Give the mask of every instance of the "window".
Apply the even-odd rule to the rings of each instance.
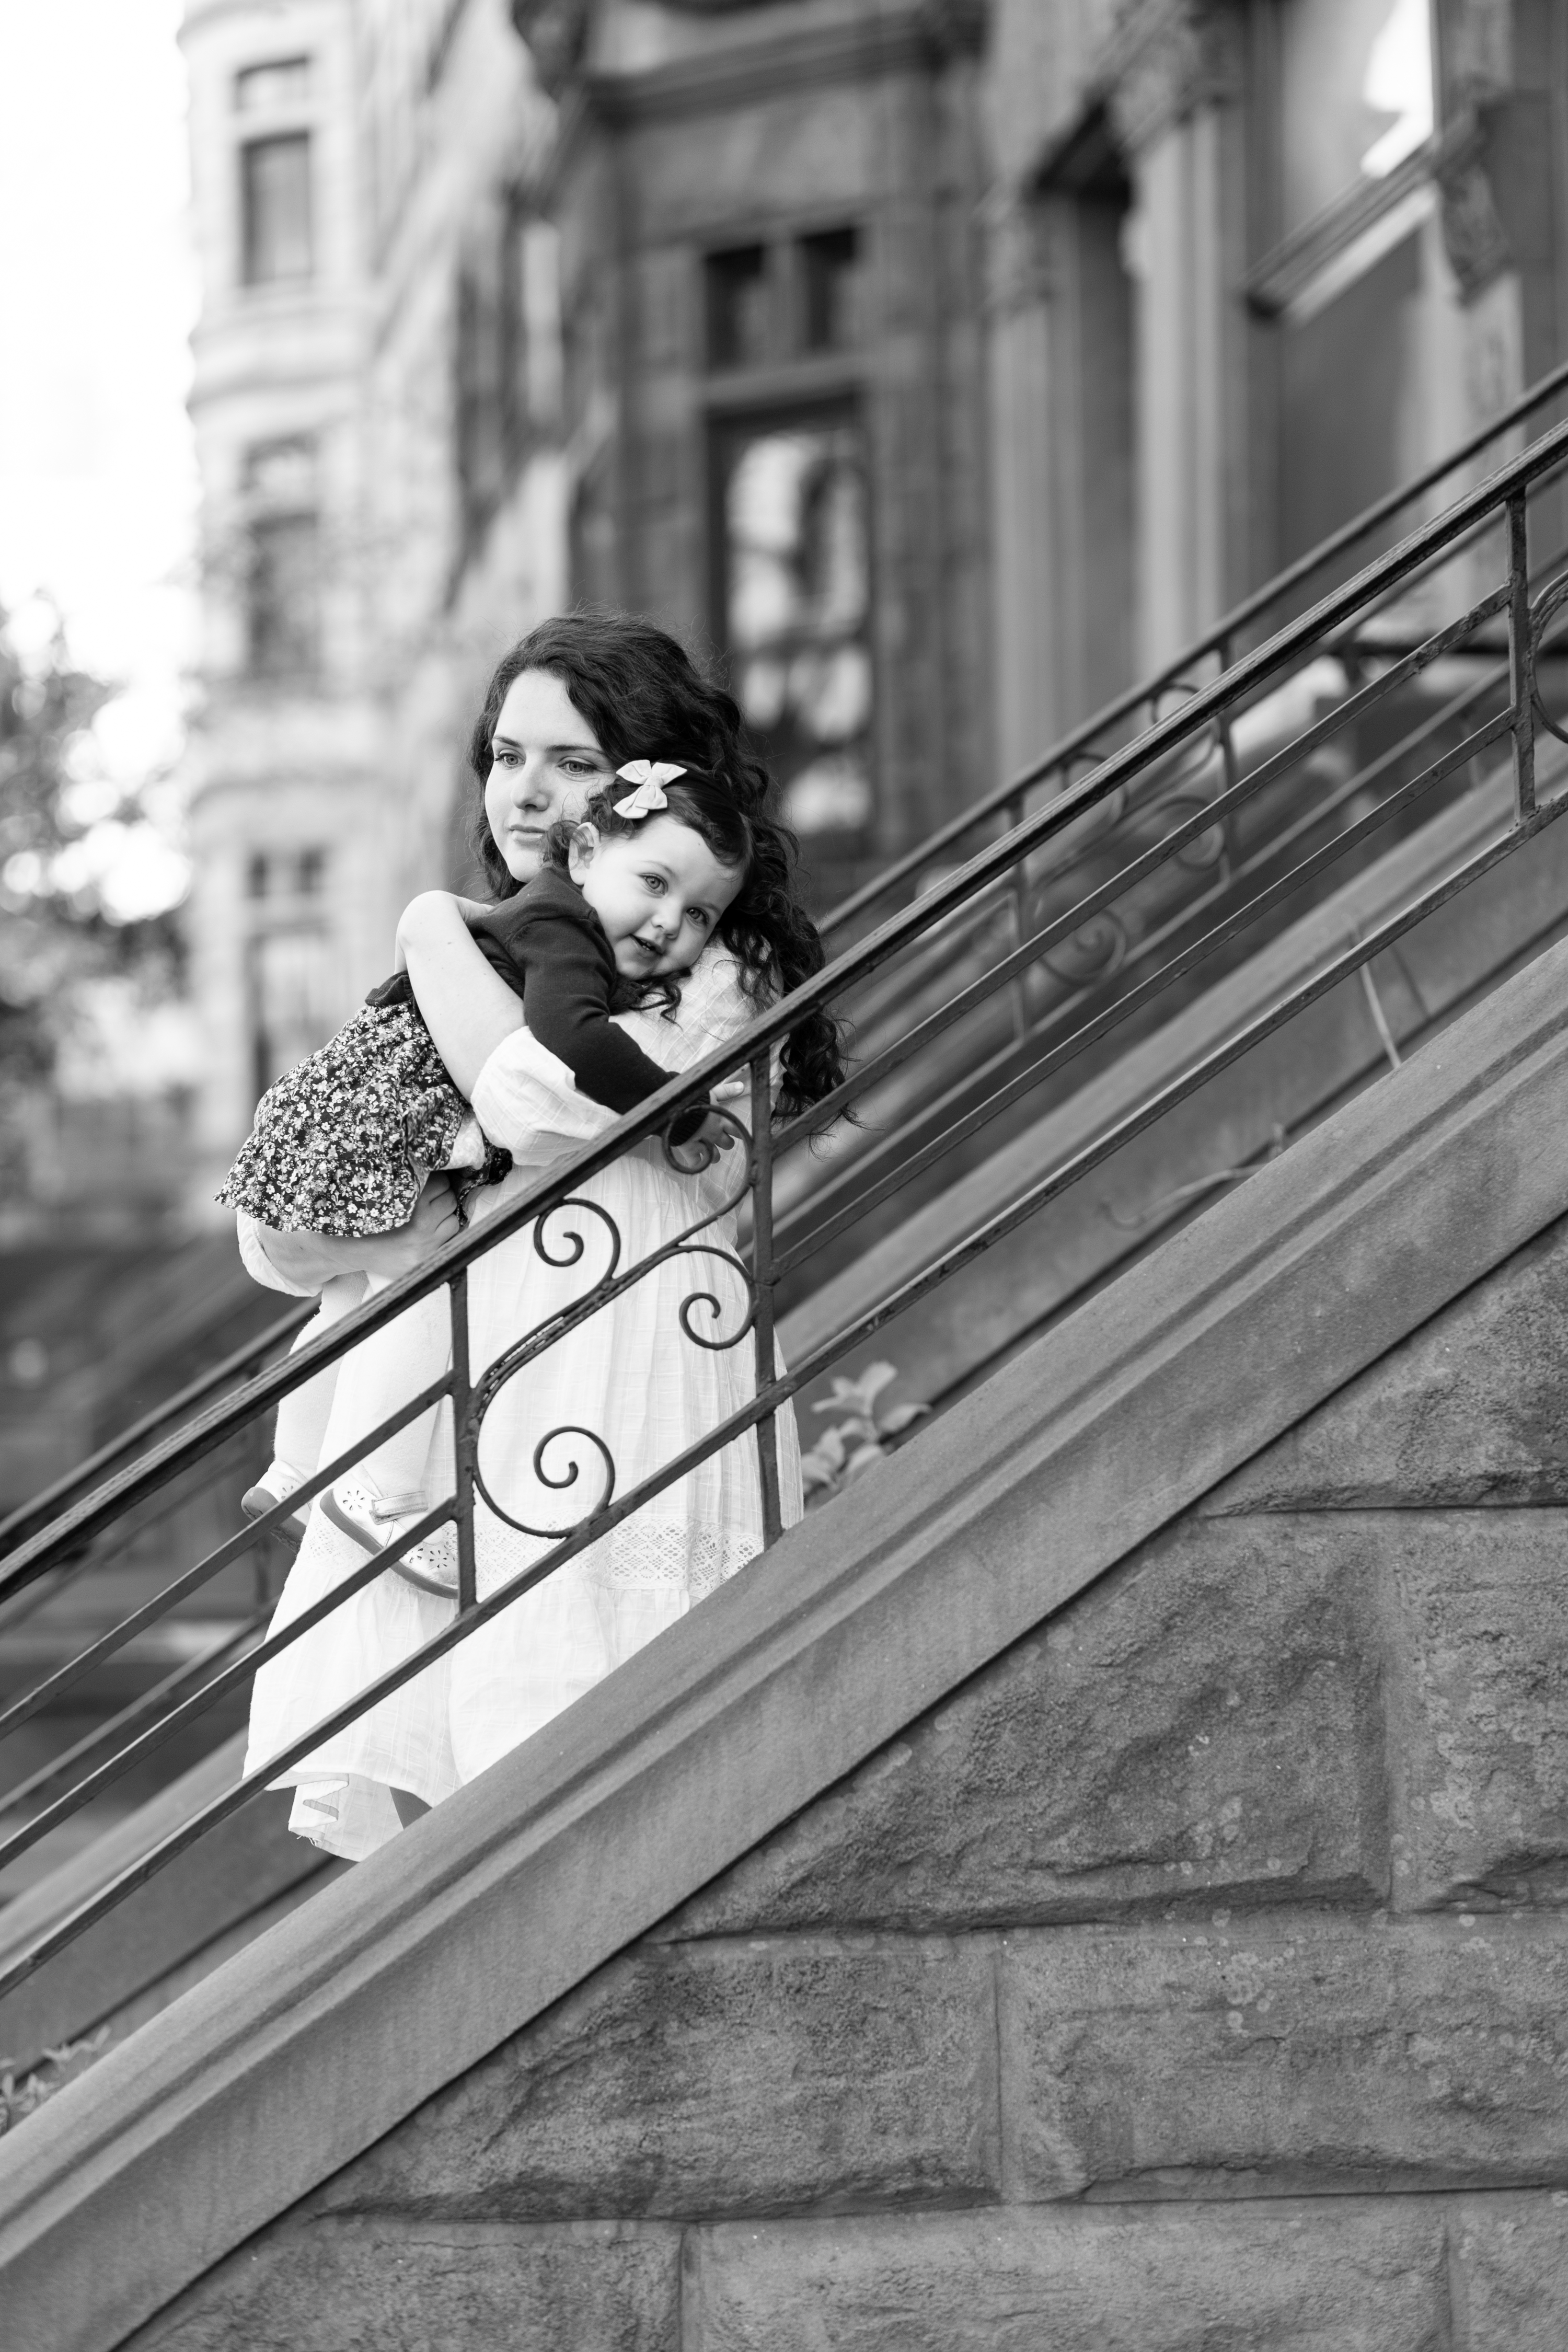
[[[764,364],[770,355],[770,286],[767,248],[754,245],[709,256],[706,266],[708,364],[713,370]]]
[[[251,569],[249,611],[249,670],[256,677],[279,678],[308,675],[315,669],[319,645],[318,611],[319,541],[316,517],[312,515],[259,517],[251,526]]]
[[[1254,306],[1279,322],[1278,562],[1289,562],[1419,469],[1426,456],[1434,309],[1450,299],[1436,251],[1437,199],[1425,155],[1434,120],[1431,0],[1282,0],[1273,100],[1276,132],[1269,155],[1280,241],[1251,275]]]
[[[1430,0],[1290,0],[1282,16],[1280,49],[1282,232],[1287,237],[1319,217],[1349,194],[1387,175],[1432,136],[1433,118]]]
[[[256,446],[247,456],[244,492],[247,512],[248,579],[247,583],[247,666],[252,676],[268,680],[310,676],[317,667],[320,641],[321,552],[314,446],[308,440],[293,439]]]
[[[473,260],[459,270],[456,290],[453,349],[454,452],[458,482],[461,545],[466,553],[477,544],[503,496],[507,451],[509,392],[504,359],[504,312],[493,268]]]
[[[499,315],[500,431],[507,461],[513,462],[521,455],[529,436],[532,404],[530,397],[531,333],[528,236],[529,221],[524,201],[514,194],[507,203],[502,222]]]
[[[1280,346],[1279,560],[1292,562],[1419,469],[1420,446],[1411,445],[1423,359],[1423,263],[1420,236],[1409,235],[1324,307],[1283,320]],[[1365,562],[1368,551],[1360,549],[1353,562]]]
[[[238,112],[259,112],[302,105],[310,97],[310,62],[307,57],[269,62],[241,69],[235,77],[234,105]]]
[[[247,142],[240,148],[243,278],[248,286],[308,278],[312,270],[312,242],[310,133],[301,131]]]
[[[799,248],[801,272],[804,348],[811,353],[840,352],[853,348],[859,336],[858,300],[859,292],[858,238],[853,227],[803,237]]]
[[[249,942],[248,965],[253,1083],[258,1099],[277,1078],[321,1045],[334,1030],[331,942],[324,929],[316,924],[291,924],[258,930]]]
[[[279,852],[253,851],[247,859],[246,873],[247,895],[253,899],[263,900],[272,895],[286,896],[291,891],[300,898],[317,898],[324,892],[329,852],[323,845],[311,845],[288,856]]]
[[[716,616],[730,656],[735,692],[760,748],[782,787],[784,814],[803,836],[830,836],[847,848],[869,829],[874,812],[871,753],[873,688],[868,641],[870,550],[863,432],[853,404],[839,403],[772,419],[715,424],[713,443]]]

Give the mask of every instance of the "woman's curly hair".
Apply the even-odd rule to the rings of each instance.
[[[681,764],[703,774],[722,777],[742,812],[761,809],[770,792],[769,773],[747,744],[741,712],[731,696],[703,677],[674,636],[639,616],[601,608],[584,608],[543,621],[505,654],[493,673],[469,741],[469,763],[479,787],[470,835],[471,846],[498,899],[518,889],[489,833],[484,804],[500,713],[513,682],[527,671],[542,670],[555,677],[616,768],[635,758]]]
[[[591,608],[552,618],[531,631],[498,664],[470,739],[469,760],[480,791],[472,845],[498,899],[518,889],[490,835],[483,803],[500,711],[516,677],[531,669],[554,675],[616,766],[636,758],[681,765],[688,773],[668,788],[671,810],[698,831],[722,865],[746,864],[744,878],[718,930],[737,959],[742,989],[759,1012],[816,974],[826,961],[821,940],[798,896],[795,836],[770,810],[768,771],[746,743],[740,709],[727,693],[703,677],[675,638],[645,619]],[[782,1046],[779,1113],[790,1118],[821,1101],[845,1075],[841,1024],[823,1008],[804,1016]],[[584,816],[604,831],[633,832],[637,822],[616,817],[610,803],[623,793],[602,791],[591,798]],[[563,864],[572,825],[553,827],[547,854]]]

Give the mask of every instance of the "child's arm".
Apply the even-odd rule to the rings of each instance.
[[[581,1093],[619,1115],[634,1108],[668,1083],[670,1075],[610,1021],[603,959],[587,929],[569,919],[542,912],[526,927],[527,1011],[476,946],[450,894],[430,891],[412,901],[399,924],[398,940],[421,1013],[454,1084],[467,1096],[495,1047],[526,1021],[531,1035],[568,1067]],[[687,1114],[679,1121],[677,1140],[688,1142],[702,1123]]]
[[[437,1052],[459,1091],[471,1099],[476,1081],[498,1047],[524,1025],[524,1007],[476,945],[450,893],[428,892],[410,902],[398,927],[398,945],[421,1013]],[[555,1001],[542,968],[552,961],[543,941],[536,959],[531,936],[526,1021],[530,1036],[566,1066],[583,1097],[617,1112],[628,1109],[668,1083],[672,1074],[643,1052],[608,1017],[602,971],[594,982],[595,1008],[588,1020],[595,1037],[602,1029],[621,1080],[619,1101],[593,1083],[572,1055],[581,1040],[573,1041],[573,976],[563,975],[561,1001]],[[696,1106],[675,1122],[670,1141],[682,1148],[697,1147],[699,1162],[714,1150],[727,1150],[734,1139],[726,1126]],[[578,927],[564,923],[583,951],[592,953],[590,940]],[[637,1091],[624,1091],[628,1078]]]
[[[426,901],[445,901],[457,910],[466,929],[471,927],[476,918],[493,911],[492,903],[466,898],[457,893],[433,892],[424,894],[405,909],[395,937],[395,971],[405,971],[407,968],[407,955],[403,924],[416,908],[424,907]],[[416,917],[416,927],[422,919]]]
[[[543,909],[529,921],[522,942],[526,963],[525,1019],[532,1035],[568,1066],[580,1091],[619,1115],[631,1110],[668,1083],[670,1075],[609,1018],[609,981],[602,947],[584,926],[568,916]]]
[[[400,965],[407,969],[420,1011],[441,1058],[459,1092],[471,1098],[473,1084],[497,1045],[524,1024],[523,1004],[482,954],[467,928],[458,902],[451,894],[432,891],[413,899],[399,923],[397,940]]]

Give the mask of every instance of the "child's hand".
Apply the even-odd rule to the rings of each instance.
[[[709,1110],[700,1126],[679,1144],[671,1143],[668,1148],[671,1161],[685,1172],[700,1172],[711,1165],[716,1156],[733,1148],[736,1139],[732,1127],[714,1111]]]

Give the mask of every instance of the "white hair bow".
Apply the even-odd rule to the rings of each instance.
[[[668,806],[664,786],[687,772],[681,765],[635,760],[616,770],[616,778],[636,785],[637,790],[613,805],[615,814],[629,819],[639,819]]]

